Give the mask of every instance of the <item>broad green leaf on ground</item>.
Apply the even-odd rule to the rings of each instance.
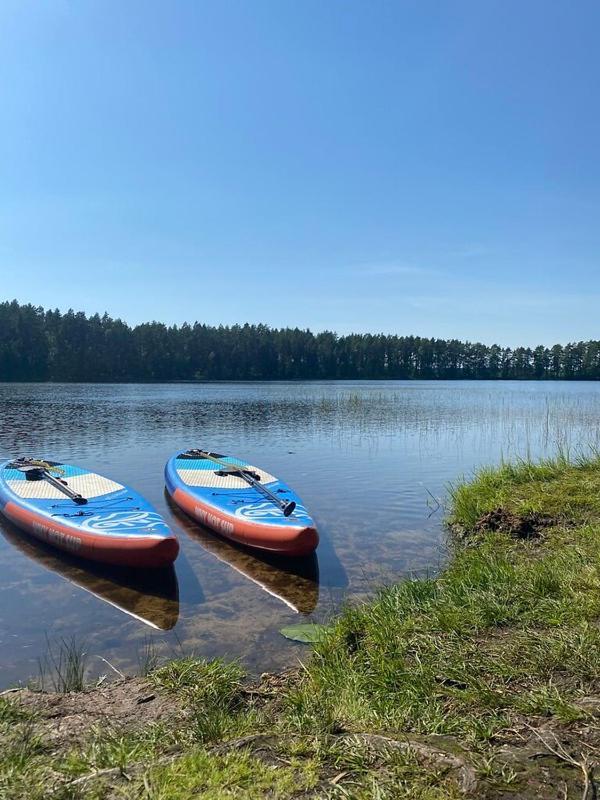
[[[282,628],[280,632],[283,636],[291,640],[306,643],[314,643],[320,641],[329,630],[328,626],[315,623],[299,623]]]

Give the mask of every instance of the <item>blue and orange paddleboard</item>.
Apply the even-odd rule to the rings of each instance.
[[[137,567],[158,567],[173,563],[178,553],[179,547],[177,539],[152,505],[131,488],[77,466],[49,460],[18,459],[0,462],[0,512],[17,526],[36,538],[77,556],[104,563]]]
[[[318,534],[313,520],[299,498],[287,484],[263,470],[237,458],[196,449],[177,453],[165,465],[165,480],[167,489],[175,504],[200,523],[219,534],[240,544],[285,555],[298,556],[313,553],[318,543]]]

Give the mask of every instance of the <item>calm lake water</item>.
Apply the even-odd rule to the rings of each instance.
[[[43,547],[4,521],[0,522],[0,686],[35,678],[49,645],[73,636],[85,645],[91,676],[112,672],[103,658],[125,673],[137,673],[149,646],[161,657],[189,654],[240,658],[253,671],[271,670],[295,663],[307,651],[278,634],[280,627],[302,619],[324,621],[350,596],[366,596],[379,585],[409,574],[435,573],[445,561],[443,506],[447,485],[481,465],[516,456],[552,454],[561,448],[573,451],[600,444],[600,383],[470,382],[336,382],[181,385],[62,385],[0,384],[0,456],[31,455],[76,463],[132,486],[152,501],[179,536],[182,551],[172,571],[138,575],[92,566]],[[177,512],[164,496],[163,464],[176,449],[202,447],[243,457],[288,481],[299,493],[318,523],[322,539],[315,558],[293,562],[264,558],[222,541]]]

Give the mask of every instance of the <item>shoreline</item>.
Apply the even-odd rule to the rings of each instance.
[[[600,381],[600,377],[528,377],[435,377],[365,377],[343,378],[281,378],[263,379],[251,378],[229,379],[196,379],[144,380],[116,380],[112,379],[96,380],[61,380],[7,379],[0,376],[0,383],[20,385],[34,384],[39,385],[138,385],[142,386],[155,385],[223,385],[258,384],[351,383],[405,383],[426,382],[463,383],[467,382],[488,383],[507,383],[511,382],[522,383],[592,383]]]
[[[24,689],[0,693],[0,798],[46,798],[182,800],[187,797],[364,798],[547,798],[595,796],[594,770],[600,759],[600,455],[572,462],[564,458],[483,469],[469,482],[453,487],[450,523],[456,534],[449,566],[436,578],[408,580],[384,589],[369,603],[347,607],[306,657],[305,667],[248,683],[239,665],[188,658],[158,667],[148,663],[148,675],[77,692],[39,693]]]

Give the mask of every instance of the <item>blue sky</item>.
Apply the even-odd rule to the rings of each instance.
[[[600,5],[596,2],[369,0],[169,0],[47,0],[4,0],[0,5],[0,296],[46,306],[108,312],[133,323],[155,318],[168,323],[199,320],[214,324],[250,321],[339,331],[384,331],[516,345],[599,338],[600,274],[600,47]]]

